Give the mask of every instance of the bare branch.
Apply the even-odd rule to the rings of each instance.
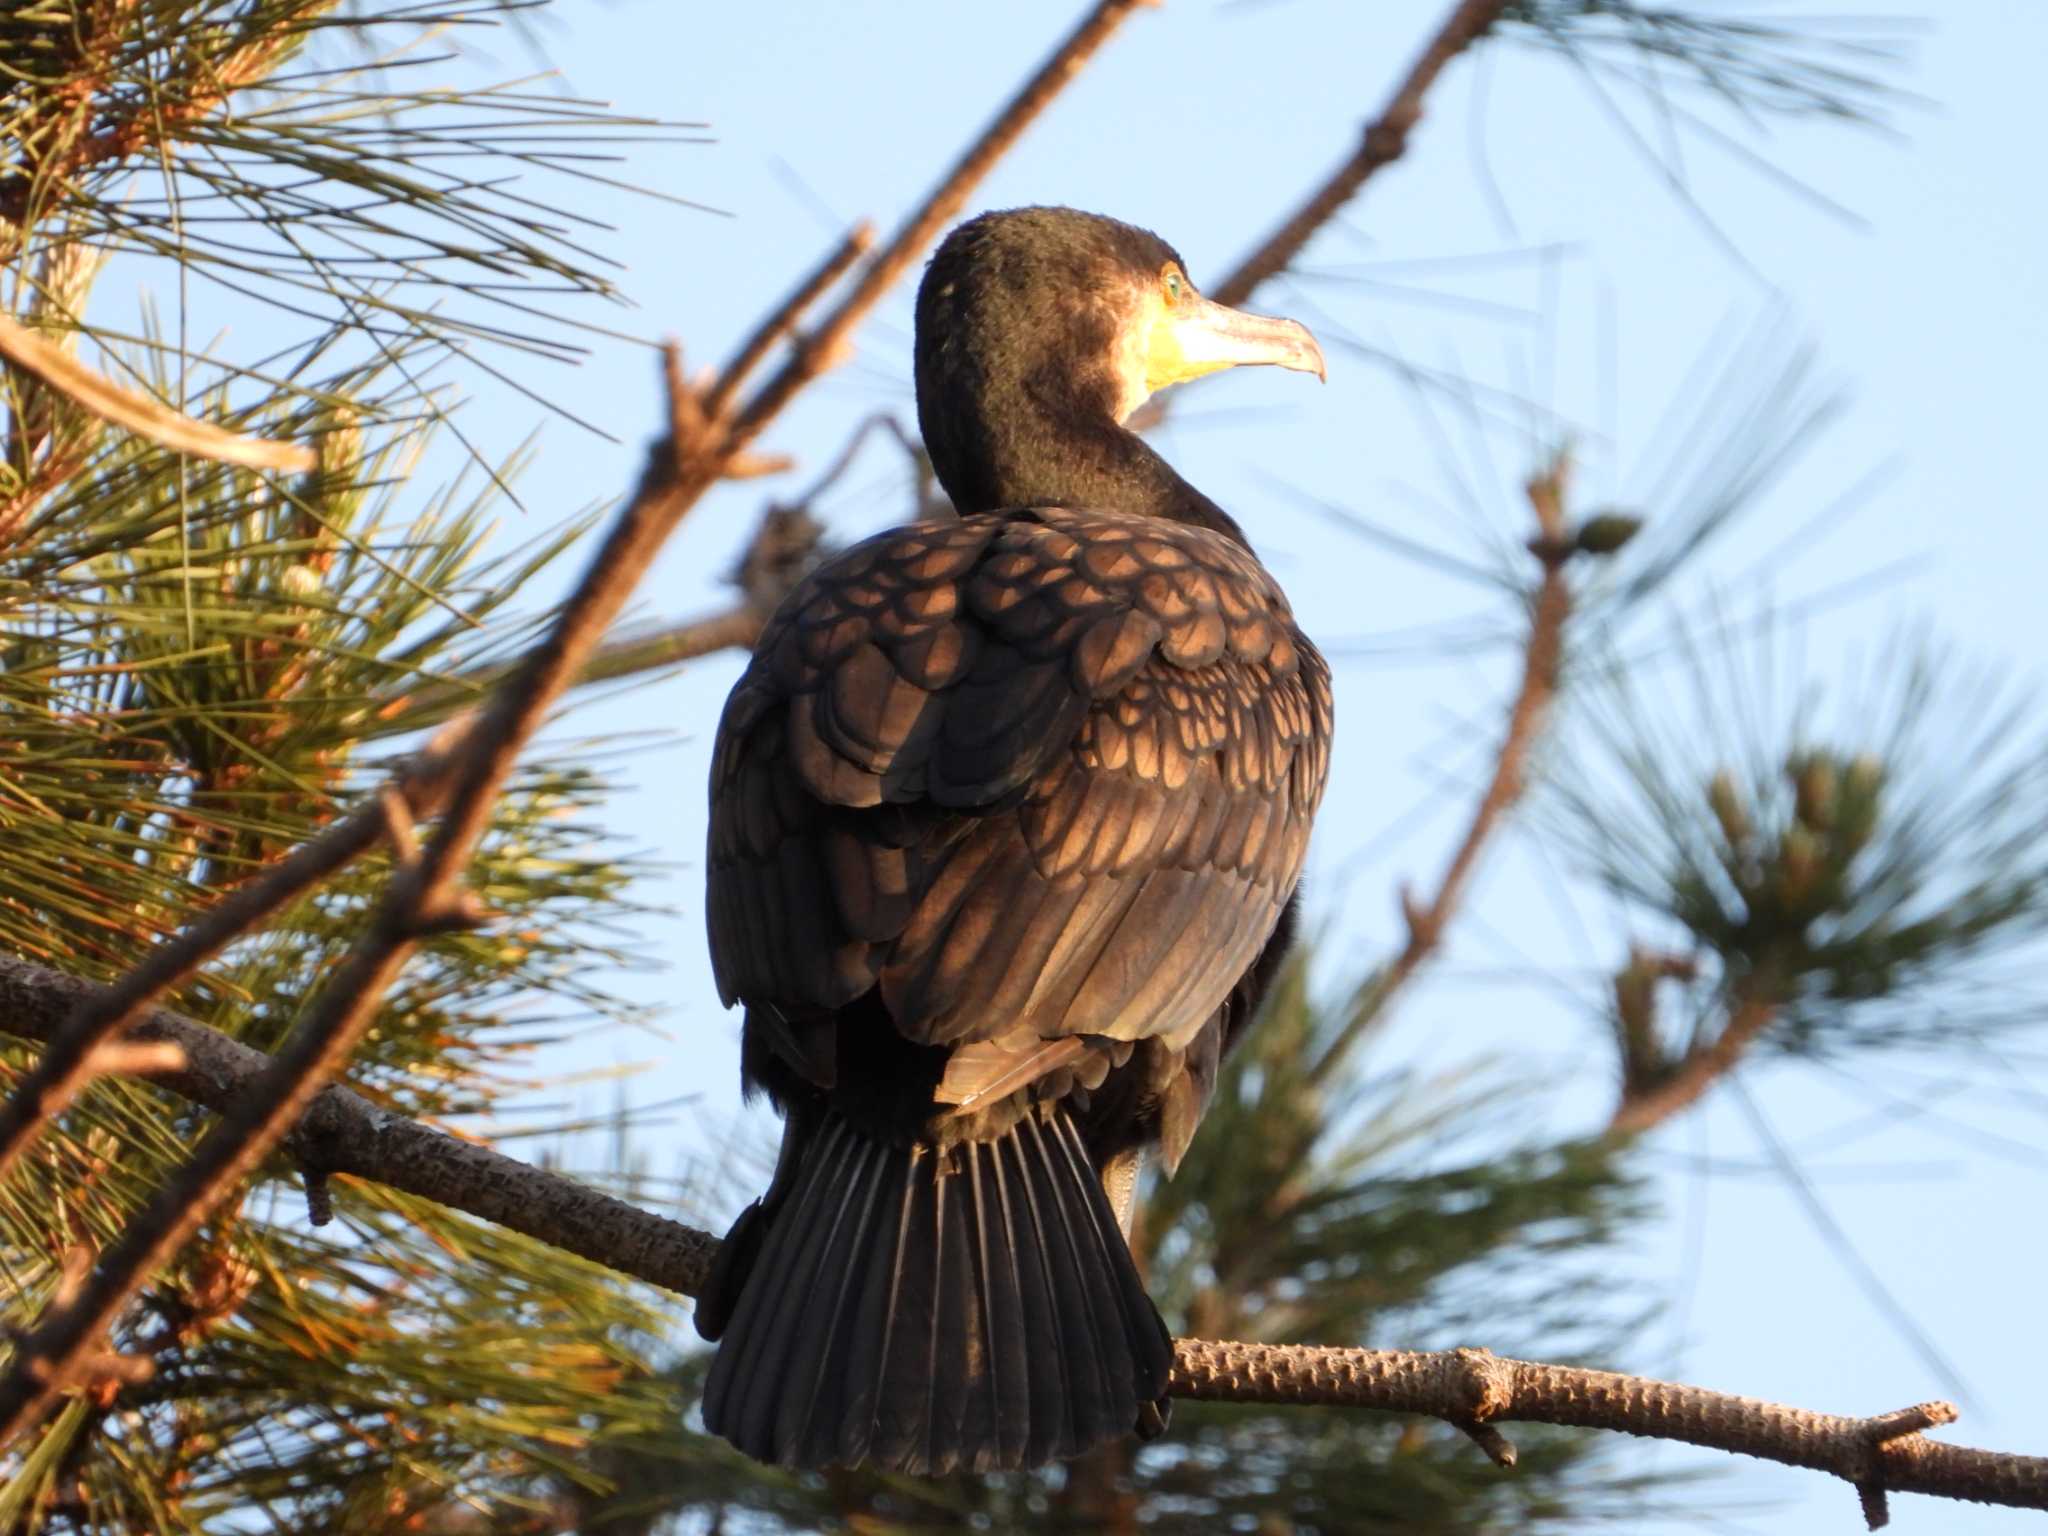
[[[1505,0],[1461,0],[1451,10],[1374,119],[1365,127],[1357,150],[1313,192],[1277,229],[1209,292],[1217,302],[1235,306],[1245,303],[1262,283],[1286,269],[1316,233],[1350,201],[1376,172],[1402,157],[1412,130],[1422,117],[1425,97],[1445,67],[1493,26],[1505,7]]]
[[[728,580],[742,595],[731,607],[645,633],[628,633],[601,645],[577,679],[578,686],[613,681],[668,667],[727,649],[751,649],[770,615],[814,563],[823,530],[809,514],[807,499],[793,504],[769,503]],[[506,678],[512,664],[494,663],[451,677],[420,683],[381,702],[375,712],[384,729],[396,733],[435,724],[473,706],[478,695]]]
[[[1380,111],[1363,129],[1358,149],[1334,171],[1267,238],[1206,292],[1217,302],[1235,307],[1247,303],[1262,284],[1286,270],[1321,228],[1339,213],[1378,171],[1402,157],[1412,130],[1420,120],[1426,95],[1449,62],[1492,28],[1506,7],[1506,0],[1460,0],[1445,18]],[[1133,412],[1128,424],[1135,431],[1149,432],[1164,422],[1174,396],[1158,393]]]
[[[581,680],[587,683],[613,680],[694,660],[727,649],[751,650],[768,616],[750,603],[741,603],[729,608],[661,628],[655,632],[608,643],[597,655]]]
[[[761,325],[698,405],[706,432],[722,434],[722,477],[731,478],[733,461],[803,387],[846,357],[851,333],[964,205],[975,186],[1132,12],[1158,0],[1100,0],[1002,109],[901,226],[886,247],[869,259],[853,289],[814,331],[801,337],[783,367],[737,412],[730,411],[730,393],[782,335],[790,333],[806,311],[872,241],[865,225],[858,226]],[[623,639],[597,653],[585,675],[587,680],[608,680],[733,645],[749,645],[775,602],[759,602],[753,586],[742,579],[753,612],[733,610],[694,621],[657,636]],[[437,693],[406,706],[406,717],[426,721],[455,706],[454,696]],[[871,418],[858,429],[847,455],[877,422]],[[772,508],[756,542],[771,532],[776,511]],[[830,475],[797,504],[801,507],[829,481]],[[893,418],[878,423],[903,437]],[[807,559],[810,545],[797,553]]]
[[[1565,570],[1579,547],[1567,528],[1564,509],[1569,460],[1561,453],[1545,473],[1532,479],[1526,488],[1539,531],[1529,544],[1543,571],[1531,605],[1521,680],[1510,709],[1492,775],[1432,896],[1425,901],[1404,889],[1400,898],[1408,936],[1401,950],[1373,977],[1369,990],[1316,1065],[1317,1076],[1329,1072],[1439,947],[1485,846],[1526,790],[1528,760],[1546,721],[1556,691],[1566,626],[1572,613],[1572,592]]]
[[[803,317],[873,244],[875,233],[872,223],[863,219],[844,239],[749,336],[705,396],[706,411],[715,416],[725,413],[742,385],[782,337],[793,333]]]
[[[1602,1429],[1683,1442],[1830,1473],[1856,1484],[1875,1523],[1882,1524],[1886,1490],[2048,1510],[2048,1460],[1926,1441],[1919,1431],[1955,1417],[1948,1404],[1932,1404],[1870,1419],[1828,1415],[1646,1378],[1503,1358],[1481,1350],[1415,1352],[1181,1339],[1170,1389],[1175,1396],[1222,1402],[1364,1408],[1437,1417],[1466,1433],[1498,1464],[1512,1465],[1514,1448],[1493,1426],[1510,1420]],[[330,1087],[316,1097],[292,1137],[292,1148],[309,1169],[379,1182],[478,1216],[682,1295],[695,1295],[706,1281],[719,1246],[714,1236],[379,1108],[346,1089]],[[159,1007],[129,1032],[130,1041],[176,1044],[189,1065],[154,1080],[198,1104],[228,1112],[259,1090],[270,1059],[188,1018]],[[0,1017],[11,1031],[32,1039],[53,1039],[69,1013],[102,989],[46,968],[0,956]]]
[[[0,355],[87,411],[171,451],[257,469],[304,472],[317,467],[317,454],[311,447],[238,435],[205,421],[188,417],[162,402],[114,382],[4,313],[0,313]]]
[[[1134,10],[1156,4],[1159,0],[1100,0],[1013,97],[896,232],[887,246],[868,261],[851,291],[739,414],[733,431],[740,442],[751,438],[808,379],[832,364],[848,344],[853,328],[958,214],[975,186]]]
[[[1920,1431],[1957,1419],[1950,1403],[1930,1403],[1868,1419],[1831,1415],[1649,1378],[1509,1359],[1470,1349],[1432,1353],[1178,1340],[1171,1390],[1177,1396],[1216,1401],[1361,1407],[1431,1415],[1457,1425],[1511,1420],[1618,1431],[1742,1454],[1839,1476],[1857,1488],[1871,1529],[1886,1523],[1885,1492],[1911,1492],[2033,1509],[2048,1509],[2048,1460],[1928,1441]]]

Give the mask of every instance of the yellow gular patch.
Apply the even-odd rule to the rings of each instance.
[[[1233,364],[1226,358],[1191,359],[1187,356],[1179,328],[1189,318],[1167,302],[1164,296],[1155,290],[1149,297],[1143,320],[1143,333],[1146,337],[1144,363],[1146,385],[1149,392],[1155,392],[1171,385],[1228,368]]]
[[[1154,295],[1147,307],[1145,333],[1145,387],[1154,391],[1222,369],[1221,362],[1190,362],[1180,340],[1180,328],[1174,324],[1179,317],[1159,295]]]
[[[1167,312],[1164,296],[1148,284],[1134,296],[1132,319],[1118,331],[1114,363],[1119,393],[1115,419],[1121,423],[1160,386],[1152,381],[1152,355],[1156,337]]]

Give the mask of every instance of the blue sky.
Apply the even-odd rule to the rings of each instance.
[[[1500,600],[1333,528],[1318,500],[1469,558],[1478,518],[1519,534],[1516,492],[1549,411],[1579,425],[1581,507],[1624,504],[1657,518],[1657,456],[1682,446],[1701,353],[1746,333],[1760,360],[1810,340],[1848,407],[1674,595],[1681,607],[1795,608],[1873,575],[1854,602],[1823,601],[1794,629],[1803,675],[1824,680],[1869,659],[1897,624],[1915,621],[2020,681],[2038,679],[2043,645],[2039,357],[2048,335],[2038,97],[2048,11],[1987,0],[1951,6],[1918,37],[1893,135],[1822,123],[1772,123],[1762,153],[1854,214],[1831,215],[1701,138],[1684,141],[1684,174],[1719,235],[1688,211],[1567,63],[1502,40],[1452,68],[1410,150],[1253,308],[1302,317],[1325,337],[1330,385],[1259,369],[1186,390],[1160,446],[1186,474],[1237,515],[1338,663],[1340,749],[1309,878],[1333,981],[1396,941],[1396,884],[1434,875],[1470,802],[1465,788],[1512,679],[1508,654],[1436,659],[1401,633],[1486,611]],[[693,361],[714,361],[854,217],[891,226],[1079,12],[1079,5],[672,6],[563,0],[544,46],[572,90],[632,113],[708,122],[713,143],[630,150],[625,176],[724,211],[605,196],[636,335],[681,337]],[[1156,228],[1183,251],[1198,282],[1217,277],[1344,154],[1443,6],[1178,0],[1136,16],[978,193],[975,206],[1068,202]],[[1952,1062],[1853,1060],[1853,1074],[1763,1065],[1742,1075],[1755,1104],[1805,1159],[1834,1221],[1959,1370],[1972,1392],[1957,1439],[2048,1454],[2048,1426],[2029,1409],[2048,1348],[2018,1324],[2038,1309],[2041,1105],[2019,1036],[2010,1077],[1958,1087]],[[1625,1267],[1670,1306],[1629,1366],[1842,1413],[1884,1411],[1946,1390],[1857,1288],[1782,1182],[1751,1171],[1701,1176],[1699,1159],[1760,1166],[1757,1133],[1726,1092],[1655,1140],[1669,1218],[1646,1229]],[[1548,1130],[1590,1128],[1607,1108],[1612,1055],[1586,1005],[1631,929],[1517,834],[1497,847],[1449,954],[1402,1006],[1384,1052],[1437,1069],[1488,1054],[1553,1083]],[[609,1032],[560,1054],[576,1068],[659,1058],[630,1090],[636,1102],[699,1095],[665,1135],[693,1148],[738,1116],[734,1019],[718,1010],[703,955],[699,860],[707,736],[740,661],[728,655],[576,715],[578,732],[661,729],[674,737],[635,759],[613,825],[675,866],[655,944],[673,965],[635,989],[666,1004],[662,1041]],[[520,497],[545,522],[626,487],[658,413],[649,353],[604,340],[579,372],[525,375],[617,435],[618,445],[551,423]],[[875,410],[912,422],[907,288],[863,328],[857,361],[809,393],[760,446],[798,456],[800,484]],[[1810,1474],[1628,1443],[1624,1464],[1724,1468],[1695,1498],[1715,1528],[1753,1532],[1856,1528],[1850,1491]],[[724,488],[697,510],[643,594],[641,617],[671,621],[721,604],[716,582],[773,484]],[[854,537],[902,514],[901,461],[879,443],[822,503],[835,537]],[[1373,350],[1473,377],[1493,426],[1473,428],[1448,398],[1427,408]],[[1901,1498],[1895,1529],[1971,1533],[2032,1528],[2038,1517]],[[532,405],[482,392],[465,419],[486,445],[509,446],[534,423]],[[1824,536],[1787,538],[1860,486]],[[1654,138],[1657,125],[1624,90],[1621,110]],[[1855,1124],[1891,1104],[1876,1133]]]

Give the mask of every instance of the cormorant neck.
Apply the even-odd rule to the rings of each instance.
[[[1035,506],[1058,506],[1154,517],[1205,527],[1246,545],[1243,532],[1225,511],[1177,473],[1149,444],[1104,413],[1031,409],[1014,400],[1005,414],[942,410],[945,422],[929,420],[921,408],[920,422],[936,476],[962,515]]]

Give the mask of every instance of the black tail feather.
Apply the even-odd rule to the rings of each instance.
[[[854,1146],[849,1176],[852,1198],[829,1213],[833,1224],[814,1270],[826,1289],[799,1306],[795,1332],[789,1346],[792,1361],[817,1360],[823,1365],[816,1380],[790,1380],[781,1395],[776,1420],[778,1437],[789,1444],[799,1442],[809,1435],[818,1410],[819,1380],[830,1373],[834,1361],[843,1361],[850,1345],[843,1319],[849,1298],[861,1275],[858,1266],[876,1217],[877,1180],[873,1177],[874,1165],[881,1161],[886,1150],[872,1142]]]
[[[748,1371],[733,1384],[739,1395],[741,1417],[751,1420],[775,1416],[794,1329],[782,1320],[800,1318],[806,1300],[801,1283],[814,1269],[816,1246],[835,1208],[823,1180],[800,1181],[786,1207],[789,1219],[771,1226],[752,1274],[761,1282],[743,1287],[726,1336],[756,1339]],[[849,1137],[844,1125],[825,1126],[818,1155],[831,1162],[845,1155]]]
[[[859,1463],[910,1473],[1011,1470],[1071,1457],[1158,1418],[1172,1361],[1171,1342],[1149,1299],[1074,1123],[1058,1110],[1028,1115],[998,1141],[962,1144],[948,1151],[884,1144],[829,1115],[807,1139],[788,1187],[751,1219],[764,1228],[746,1270],[721,1278],[727,1289],[709,1313],[724,1325],[702,1404],[706,1425],[755,1458],[796,1468]]]
[[[1099,1436],[1094,1410],[1111,1387],[1105,1357],[1123,1344],[1121,1338],[1103,1338],[1097,1322],[1094,1293],[1099,1278],[1090,1272],[1097,1245],[1084,1203],[1078,1221],[1065,1198],[1065,1163],[1057,1146],[1050,1146],[1035,1119],[1026,1118],[1018,1127],[1019,1144],[1032,1193],[1042,1249],[1048,1268],[1048,1292],[1066,1373],[1072,1449],[1063,1447],[1058,1454],[1070,1455]]]

